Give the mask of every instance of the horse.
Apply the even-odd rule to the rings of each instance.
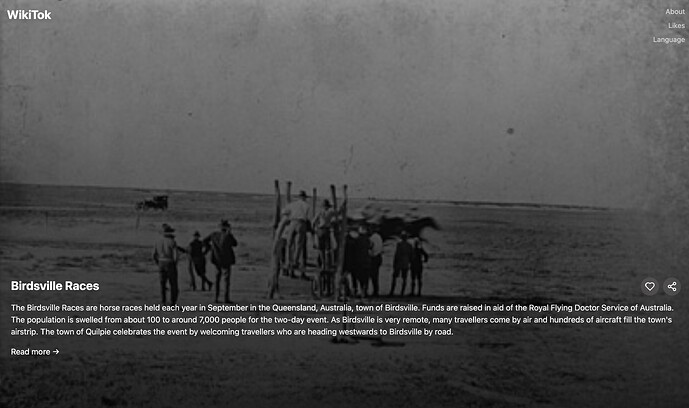
[[[414,216],[389,216],[385,213],[373,216],[369,216],[365,213],[363,217],[348,217],[348,229],[356,229],[361,225],[373,225],[378,227],[378,232],[383,240],[386,241],[400,237],[403,230],[410,236],[415,237],[420,237],[425,229],[430,228],[438,231],[441,228],[435,219],[429,216],[418,217]]]

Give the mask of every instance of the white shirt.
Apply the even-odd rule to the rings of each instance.
[[[369,237],[371,247],[370,248],[370,256],[377,256],[383,253],[383,242],[381,237],[378,233],[374,233]]]
[[[304,201],[300,200],[289,203],[285,209],[288,212],[290,220],[301,220],[306,221],[310,219],[309,215],[310,213],[310,205]]]
[[[322,209],[316,217],[313,222],[315,228],[330,228],[333,220],[335,217],[335,211],[330,208],[326,209]]]

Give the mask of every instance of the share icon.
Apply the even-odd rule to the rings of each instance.
[[[669,277],[671,278],[666,279],[663,284],[663,289],[665,293],[669,296],[674,296],[678,294],[681,289],[681,284],[679,280],[673,277]]]

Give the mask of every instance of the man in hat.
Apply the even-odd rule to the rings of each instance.
[[[418,283],[418,296],[421,296],[422,285],[423,263],[427,262],[429,257],[427,252],[423,248],[420,236],[412,236],[411,243],[413,249],[413,253],[410,264],[411,280],[411,296],[415,295],[415,287]]]
[[[361,297],[367,297],[368,285],[371,261],[369,253],[371,245],[368,233],[368,228],[364,223],[358,226],[358,233],[356,238],[354,247],[356,260],[353,273],[355,294]]]
[[[189,257],[189,270],[191,281],[192,290],[196,290],[196,284],[194,276],[194,270],[201,279],[201,290],[205,291],[207,286],[210,291],[212,287],[212,283],[206,276],[206,260],[205,256],[208,252],[211,249],[200,240],[200,233],[195,230],[192,241],[189,244],[187,250]]]
[[[323,199],[321,209],[314,219],[313,222],[313,226],[316,236],[316,243],[319,253],[320,266],[322,271],[330,270],[333,265],[331,240],[332,226],[336,214],[328,199]]]
[[[377,224],[373,224],[372,229],[372,233],[369,238],[370,244],[369,254],[370,258],[370,268],[369,277],[373,288],[372,297],[379,297],[379,270],[382,263],[383,245],[383,241],[379,231],[379,227]]]
[[[219,302],[220,290],[220,283],[221,277],[224,278],[225,288],[224,299],[225,303],[231,303],[230,296],[230,287],[231,269],[235,262],[235,256],[233,248],[237,246],[237,242],[231,231],[231,227],[228,221],[223,219],[220,223],[220,230],[212,233],[203,240],[204,245],[211,247],[211,261],[216,268],[216,288],[215,303]]]
[[[304,269],[306,265],[306,261],[304,254],[306,243],[306,235],[309,228],[310,210],[310,206],[307,202],[308,195],[302,189],[298,196],[299,199],[292,202],[285,207],[289,220],[287,248],[288,253],[289,271],[291,277],[295,278],[294,268],[301,269],[301,278],[306,278]]]
[[[336,295],[338,301],[347,301],[350,296],[354,296],[357,284],[356,277],[356,272],[358,268],[357,243],[359,236],[358,230],[354,229],[347,232],[344,239],[344,254],[342,275],[336,278]]]
[[[159,240],[155,242],[152,257],[159,269],[160,281],[161,288],[162,304],[166,303],[167,282],[170,282],[171,300],[171,305],[176,304],[179,292],[178,287],[178,279],[177,262],[179,258],[179,252],[184,252],[184,250],[178,247],[175,240],[174,228],[167,224],[162,224],[162,236]]]
[[[402,277],[402,284],[401,295],[404,295],[406,287],[406,282],[413,254],[413,248],[407,239],[408,235],[406,231],[402,231],[400,235],[400,240],[397,244],[393,260],[393,274],[389,296],[393,296],[395,290],[396,282],[398,277]]]

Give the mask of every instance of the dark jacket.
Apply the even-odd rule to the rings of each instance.
[[[229,267],[235,264],[235,256],[233,248],[237,246],[237,242],[234,236],[230,232],[220,231],[215,231],[203,240],[205,245],[209,245],[211,249],[211,262],[218,267]]]
[[[411,271],[419,271],[423,270],[423,263],[428,261],[428,255],[421,243],[419,239],[415,239],[412,246],[413,250],[411,261]]]
[[[371,259],[369,255],[369,251],[371,246],[370,238],[366,235],[362,234],[357,238],[356,244],[356,248],[357,258],[359,265],[362,270],[369,270],[371,263]]]
[[[397,243],[395,252],[394,256],[393,267],[396,269],[409,269],[410,265],[413,255],[413,250],[412,246],[407,240],[402,240]]]
[[[360,233],[356,238],[348,234],[346,239],[345,254],[345,261],[344,270],[357,274],[368,269],[370,265],[370,257],[368,254],[370,243],[368,236]]]
[[[187,250],[190,257],[195,259],[204,258],[206,254],[209,250],[208,246],[204,244],[205,243],[201,241],[195,239],[190,242]]]
[[[345,239],[344,266],[343,267],[344,271],[348,272],[352,272],[356,270],[356,239],[349,234],[346,234]]]

